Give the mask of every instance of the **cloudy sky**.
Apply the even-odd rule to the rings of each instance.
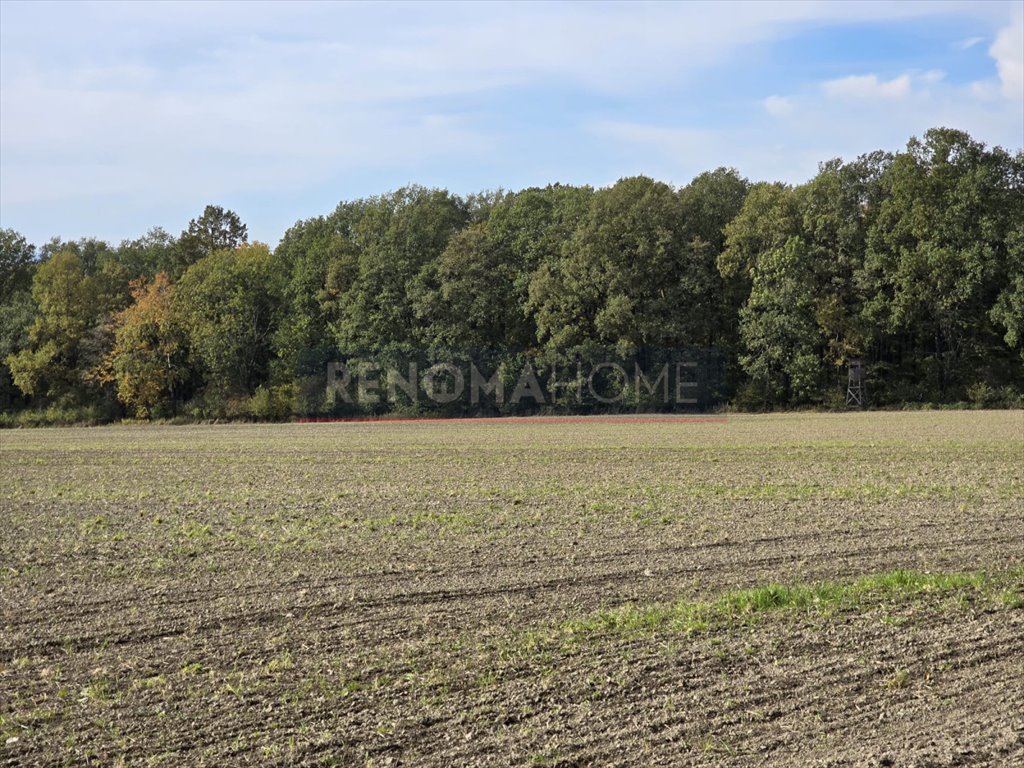
[[[460,194],[499,187],[513,189],[555,182],[602,185],[639,172],[680,186],[703,170],[730,164],[752,179],[806,180],[823,159],[903,146],[908,138],[936,125],[963,128],[985,143],[1024,147],[1024,2],[842,2],[356,4],[302,3],[22,3],[4,0],[0,4],[0,226],[17,229],[38,245],[51,237],[93,236],[117,242],[159,225],[176,234],[210,202],[233,208],[249,224],[250,237],[274,244],[295,220],[330,212],[340,200],[382,193],[408,183],[445,187]]]

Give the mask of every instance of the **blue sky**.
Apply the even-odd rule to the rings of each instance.
[[[906,139],[938,124],[965,129],[979,140],[1013,149],[1024,147],[1024,2],[860,2],[348,4],[315,3],[26,3],[4,0],[0,4],[0,226],[17,229],[38,245],[51,237],[95,236],[117,243],[158,225],[177,235],[209,202],[232,208],[248,225],[251,238],[274,244],[296,220],[330,212],[341,200],[379,194],[412,182],[460,192],[561,183],[604,185],[640,173],[681,186],[701,171],[729,164],[751,179],[807,180],[822,160],[905,146]]]

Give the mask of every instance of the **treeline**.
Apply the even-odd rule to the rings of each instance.
[[[749,182],[728,168],[704,173],[680,190],[645,177],[626,178],[605,189],[561,185],[464,197],[421,186],[339,205],[333,213],[295,223],[274,250],[249,240],[236,214],[211,205],[176,238],[159,229],[115,247],[99,240],[52,241],[37,249],[11,229],[2,231],[0,266],[0,405],[8,422],[42,419],[281,417],[349,412],[354,406],[331,400],[324,385],[327,363],[357,355],[422,351],[444,357],[445,350],[487,350],[492,360],[566,361],[594,349],[713,348],[723,352],[728,372],[725,398],[741,409],[842,404],[848,362],[865,360],[871,404],[974,402],[982,405],[1019,404],[1024,382],[1024,152],[987,147],[961,131],[934,128],[899,153],[874,152],[850,162],[829,161],[804,185]]]

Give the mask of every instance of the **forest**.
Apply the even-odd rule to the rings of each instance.
[[[247,227],[234,212],[211,204],[176,237],[160,228],[116,245],[90,238],[33,245],[12,228],[0,231],[0,418],[5,425],[148,419],[283,419],[305,416],[429,412],[427,403],[355,405],[331,398],[324,379],[332,361],[483,356],[502,371],[529,361],[539,372],[568,361],[649,350],[700,349],[721,355],[725,374],[715,405],[743,410],[843,407],[848,364],[863,359],[871,407],[964,403],[980,406],[1021,406],[1024,389],[1024,151],[989,147],[961,131],[935,127],[897,153],[876,151],[851,161],[827,160],[806,184],[752,183],[730,168],[706,171],[681,188],[638,175],[604,188],[560,185],[462,196],[414,185],[377,197],[341,202],[333,212],[295,223],[275,248],[248,240]],[[569,408],[584,413],[595,404],[583,400]],[[624,401],[622,408],[643,408],[644,402]]]

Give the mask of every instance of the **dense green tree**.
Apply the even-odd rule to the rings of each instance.
[[[346,285],[338,285],[338,318],[332,325],[339,348],[351,351],[407,346],[415,342],[417,329],[417,320],[408,295],[410,284],[424,266],[442,253],[451,237],[464,227],[468,220],[468,212],[463,201],[443,190],[430,190],[420,187],[407,187],[390,195],[369,200],[355,227],[353,234],[357,257]]]
[[[123,241],[117,250],[117,258],[131,281],[142,277],[151,282],[159,272],[171,274],[177,266],[176,239],[160,227],[153,227],[141,238]]]
[[[741,365],[764,397],[765,403],[800,403],[809,401],[819,392],[824,365],[820,352],[822,339],[815,318],[815,295],[814,272],[808,248],[801,238],[794,236],[781,246],[759,255],[752,271],[750,296],[740,312],[740,333],[745,351],[740,358]]]
[[[1016,227],[1007,237],[1007,267],[1004,287],[999,294],[995,305],[990,312],[991,319],[1005,332],[1003,338],[1008,347],[1017,351],[1024,359],[1024,219],[1019,219]]]
[[[11,229],[0,229],[0,302],[4,301],[16,292],[28,288],[31,283],[33,265],[35,258],[35,247],[29,243],[21,234]]]
[[[438,258],[427,263],[410,285],[409,292],[420,332],[418,337],[429,346],[444,348],[479,349],[494,346],[506,346],[510,333],[509,325],[516,322],[519,315],[505,263],[501,259],[501,252],[489,238],[486,223],[478,223],[454,235]]]
[[[726,279],[737,279],[742,283],[749,283],[761,255],[778,250],[792,237],[802,235],[800,204],[798,196],[791,186],[779,183],[769,183],[761,182],[751,187],[738,214],[725,228],[726,244],[718,260],[718,266],[721,273]]]
[[[903,367],[903,376],[943,397],[962,394],[962,387],[979,375],[979,368],[1005,356],[1006,349],[990,315],[1007,283],[1012,232],[1023,217],[1024,165],[1001,149],[990,150],[961,131],[933,128],[921,140],[911,139],[906,152],[898,155],[883,173],[884,197],[869,233],[865,269],[860,277],[866,293],[865,318],[879,329],[879,343],[891,359],[911,357],[913,365]]]
[[[212,394],[222,397],[251,393],[261,383],[267,381],[272,353],[272,339],[279,321],[285,277],[276,267],[273,257],[266,245],[255,243],[228,250],[217,250],[192,265],[181,278],[174,293],[174,308],[187,333],[194,361],[202,370],[208,388]]]
[[[29,329],[37,313],[37,305],[32,297],[30,289],[22,288],[10,292],[0,303],[0,409],[5,410],[22,400],[23,393],[15,386],[12,374],[7,362],[8,358],[16,355],[30,346]]]
[[[81,272],[85,277],[89,278],[96,293],[97,306],[100,317],[120,309],[130,303],[130,294],[129,283],[133,278],[130,271],[122,261],[119,251],[112,248],[107,242],[94,238],[83,238],[76,241],[65,241],[55,237],[46,243],[40,250],[40,262],[46,262],[57,254],[70,253],[77,256]]]
[[[837,159],[822,163],[816,176],[799,190],[798,197],[801,209],[803,236],[813,268],[816,299],[815,315],[821,332],[827,342],[824,352],[827,363],[837,369],[864,355],[870,342],[870,334],[862,321],[863,296],[855,278],[863,268],[869,229],[878,211],[882,196],[881,177],[892,158],[885,153],[873,153],[846,164]]]
[[[413,284],[411,294],[421,333],[420,339],[429,346],[480,349],[522,350],[536,343],[536,326],[528,307],[530,281],[540,265],[557,260],[587,210],[593,190],[555,185],[544,189],[532,188],[514,195],[505,195],[490,207],[487,219],[472,225],[452,238],[444,252],[424,267]]]
[[[709,337],[704,322],[705,305],[714,291],[708,272],[707,246],[698,238],[687,237],[682,203],[673,188],[642,176],[623,180],[595,194],[589,209],[559,261],[538,273],[530,294],[536,308],[538,329],[550,348],[570,349],[589,342],[626,349],[703,343]]]
[[[688,275],[690,290],[691,342],[710,347],[715,346],[733,350],[737,342],[737,320],[739,308],[746,297],[742,292],[732,291],[718,270],[717,264],[726,244],[725,228],[741,211],[750,187],[749,182],[732,169],[719,168],[699,175],[679,192],[686,245],[689,252]]]
[[[18,399],[19,395],[6,360],[29,346],[28,328],[34,319],[37,307],[30,293],[36,253],[35,248],[19,233],[11,229],[1,229],[0,234],[0,408],[7,409]]]
[[[367,206],[364,201],[341,203],[331,215],[302,221],[288,230],[275,251],[275,258],[288,277],[285,289],[283,316],[274,341],[277,363],[278,377],[284,380],[322,374],[328,361],[335,358],[336,340],[332,328],[340,314],[339,297],[348,292],[355,278],[358,262],[356,228]]]
[[[207,205],[202,215],[196,219],[191,220],[188,226],[180,235],[175,246],[176,274],[180,274],[191,265],[216,251],[233,249],[248,242],[247,229],[235,212],[213,205]]]
[[[838,159],[823,163],[814,179],[798,188],[764,184],[754,186],[739,214],[726,226],[726,246],[719,259],[719,268],[729,282],[728,295],[745,295],[738,316],[743,342],[740,348],[745,369],[769,401],[808,400],[812,396],[808,381],[823,387],[838,386],[838,368],[864,353],[871,337],[860,316],[864,300],[854,277],[863,269],[868,229],[877,212],[881,196],[881,177],[891,158],[878,152],[845,165]],[[793,328],[808,329],[807,342],[788,363],[781,350],[793,340]],[[773,302],[770,293],[779,289],[792,299],[798,287],[802,300]],[[822,362],[811,370],[809,348]],[[770,269],[760,265],[763,259],[770,260]],[[799,358],[799,375],[792,367]]]
[[[532,283],[547,266],[559,264],[575,232],[589,211],[595,190],[588,186],[579,187],[555,184],[544,188],[531,188],[507,197],[492,209],[488,222],[488,238],[493,248],[497,249],[502,272],[510,291],[510,302],[514,305],[508,309],[506,346],[513,349],[522,349],[535,345],[539,338],[536,319],[530,296]]]
[[[81,399],[84,386],[84,374],[90,366],[83,359],[83,347],[88,334],[102,316],[103,309],[98,300],[97,281],[84,274],[80,257],[71,250],[55,254],[37,267],[33,280],[32,296],[38,308],[38,314],[28,329],[29,346],[6,358],[15,384],[24,394],[51,397],[69,396]]]

